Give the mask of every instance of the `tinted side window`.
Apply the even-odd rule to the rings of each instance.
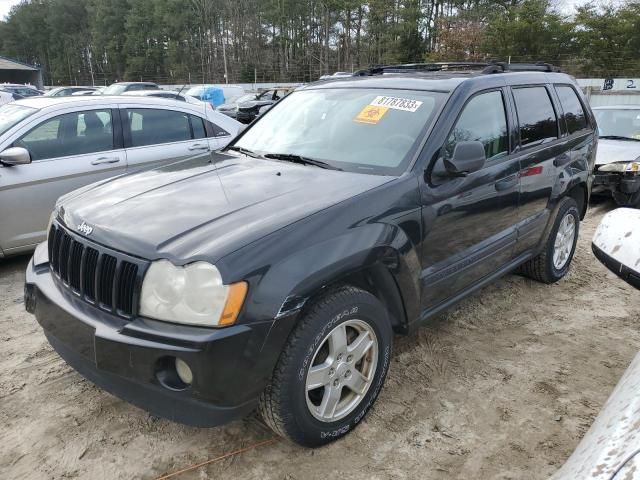
[[[206,138],[207,137],[203,121],[201,118],[194,115],[189,115],[193,132],[193,138],[196,139]]]
[[[231,134],[225,130],[217,125],[209,121],[207,121],[207,125],[212,137],[221,137],[228,136]]]
[[[585,113],[581,103],[576,93],[572,87],[557,85],[555,86],[564,114],[564,118],[567,128],[569,134],[579,131],[588,127],[588,125]]]
[[[189,115],[185,113],[176,111],[157,109],[128,109],[127,113],[131,130],[131,146],[135,147],[191,140],[191,131],[188,117]]]
[[[71,113],[58,116],[50,119],[37,126],[17,141],[14,145],[23,147],[30,151],[33,160],[39,160],[100,152],[114,149],[111,114],[111,110],[98,110]]]
[[[515,88],[513,91],[519,121],[521,146],[527,146],[537,144],[541,144],[552,140],[558,138],[557,119],[550,97],[545,87],[533,87]]]
[[[493,91],[475,96],[468,102],[449,136],[445,145],[445,154],[447,158],[452,157],[456,142],[467,141],[481,141],[484,145],[487,159],[508,153],[509,146],[506,117],[502,93],[498,91]]]

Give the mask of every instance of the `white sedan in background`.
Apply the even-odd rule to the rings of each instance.
[[[136,90],[126,92],[122,95],[129,96],[141,96],[163,98],[168,99],[172,99],[177,101],[189,103],[195,105],[199,105],[201,109],[210,104],[202,101],[185,93],[185,91],[153,90],[146,90],[134,91]]]
[[[638,480],[640,476],[640,444],[638,437],[640,424],[640,352],[632,362],[590,428],[574,452],[565,464],[550,480]],[[620,208],[606,214],[597,229],[592,242],[592,249],[596,257],[610,270],[623,280],[640,290],[640,211],[627,208]]]
[[[41,97],[19,100],[0,107],[0,257],[29,251],[45,239],[48,220],[57,198],[80,187],[111,177],[148,167],[152,167],[223,148],[237,135],[243,125],[211,108],[170,99],[135,96],[71,96],[67,97]]]

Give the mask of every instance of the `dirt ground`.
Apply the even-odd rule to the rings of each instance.
[[[582,225],[578,249],[570,274],[557,285],[546,286],[511,274],[422,327],[414,337],[397,337],[389,375],[377,403],[360,427],[343,439],[313,452],[280,440],[173,478],[186,479],[232,478],[287,479],[363,478],[370,479],[544,479],[557,469],[572,452],[640,346],[640,295],[601,266],[590,253],[590,241],[600,217],[613,206],[604,202],[593,207]],[[4,479],[72,479],[153,478],[274,437],[255,416],[215,429],[196,429],[158,419],[99,390],[68,367],[49,346],[34,318],[24,311],[22,292],[27,257],[0,262],[0,477]]]

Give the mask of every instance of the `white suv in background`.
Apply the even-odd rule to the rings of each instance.
[[[80,187],[117,175],[178,160],[224,147],[239,133],[242,125],[234,120],[209,108],[175,100],[140,96],[73,96],[69,97],[41,97],[16,101],[0,107],[0,232],[0,257],[29,251],[45,239],[48,219],[58,197]]]

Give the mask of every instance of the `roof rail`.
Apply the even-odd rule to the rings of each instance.
[[[524,72],[528,71],[551,72],[557,73],[562,72],[560,68],[551,64],[543,62],[529,63],[511,63],[491,61],[481,73],[487,74],[513,72]]]
[[[444,71],[479,70],[487,67],[490,64],[483,62],[436,62],[432,63],[418,63],[390,65],[378,65],[370,67],[366,69],[359,70],[353,73],[354,76],[367,76],[388,73],[399,73],[415,71],[416,72],[433,72]]]
[[[541,72],[561,72],[559,67],[544,62],[530,63],[511,63],[491,61],[489,62],[444,62],[403,64],[395,65],[380,65],[374,66],[354,72],[352,76],[365,76],[378,75],[386,73],[427,72],[443,72],[450,71],[454,72],[467,71],[478,71],[483,74],[487,74],[534,71]]]

